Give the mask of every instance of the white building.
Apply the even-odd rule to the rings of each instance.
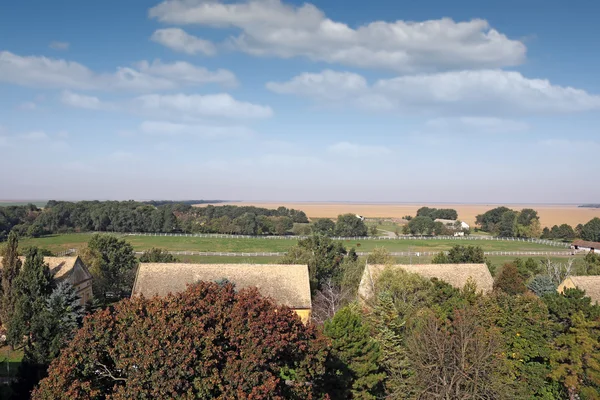
[[[470,229],[470,226],[466,223],[462,221],[459,221],[447,219],[437,219],[433,222],[440,222],[442,223],[449,228],[454,229],[455,229],[457,221],[458,222],[460,222],[460,229],[466,230]]]

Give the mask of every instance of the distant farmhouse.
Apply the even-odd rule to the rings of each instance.
[[[576,240],[572,243],[571,248],[573,249],[581,251],[597,253],[600,254],[600,242],[593,242],[581,240]]]
[[[435,219],[434,222],[440,222],[449,229],[455,231],[453,236],[464,236],[464,231],[468,231],[470,228],[469,224],[466,223],[461,221],[446,219]]]
[[[477,285],[477,289],[489,294],[493,289],[493,279],[486,264],[417,264],[415,265],[367,265],[365,269],[360,283],[358,292],[360,297],[365,300],[371,298],[375,291],[375,286],[380,275],[387,267],[393,270],[401,269],[411,273],[415,273],[427,279],[435,278],[448,283],[457,289],[462,289],[470,278]]]
[[[585,291],[586,296],[590,297],[592,299],[592,303],[600,304],[600,276],[569,276],[559,285],[557,289],[559,293],[564,293],[565,289],[577,288]]]
[[[92,276],[87,268],[80,258],[77,256],[75,257],[44,257],[44,261],[49,267],[50,271],[57,282],[61,282],[65,281],[69,283],[74,287],[76,292],[80,299],[80,304],[83,305],[93,298],[92,285]],[[21,261],[25,263],[25,257],[20,257]],[[0,269],[2,266],[2,257],[0,257]]]
[[[140,263],[132,292],[132,297],[142,295],[147,298],[185,291],[187,285],[201,281],[216,282],[226,279],[235,285],[237,289],[256,287],[263,296],[269,297],[277,304],[287,306],[295,311],[305,324],[311,316],[311,298],[308,265],[256,265],[234,264],[194,264],[172,263]]]

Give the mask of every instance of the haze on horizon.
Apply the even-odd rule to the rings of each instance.
[[[599,203],[597,156],[600,152],[600,86],[599,27],[595,20],[600,5],[582,1],[503,1],[501,5],[471,0],[449,2],[429,0],[404,5],[390,0],[304,3],[290,0],[235,0],[172,0],[149,2],[45,2],[25,0],[0,5],[0,199],[242,199],[252,201],[328,201],[454,203],[569,204]]]

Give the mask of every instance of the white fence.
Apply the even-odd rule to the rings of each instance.
[[[210,252],[188,251],[169,251],[169,254],[180,256],[217,256],[240,257],[281,257],[286,255],[286,252]],[[551,252],[539,251],[493,251],[489,252],[484,252],[485,255],[496,256],[569,256],[573,255],[571,251],[555,251]],[[434,256],[440,252],[390,252],[390,255],[399,257],[402,256],[415,256],[417,257]],[[357,255],[364,256],[371,254],[370,252],[357,252]],[[144,253],[137,251],[136,255],[141,255]]]
[[[461,241],[499,241],[526,242],[566,248],[570,247],[569,243],[558,242],[549,240],[532,238],[514,238],[486,236],[465,236],[461,237],[449,236],[413,236],[383,237],[368,236],[364,237],[331,237],[331,239],[344,241],[371,240],[379,241],[412,240],[438,240]],[[284,236],[252,235],[213,234],[171,233],[117,233],[127,236],[144,236],[167,237],[189,237],[212,238],[249,239],[261,239],[270,240],[279,239],[296,240],[308,238],[310,236],[294,236],[290,235]]]

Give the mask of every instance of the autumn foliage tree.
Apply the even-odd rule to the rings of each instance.
[[[69,345],[50,366],[48,376],[33,393],[33,399],[94,399],[167,398],[190,399],[203,398],[226,399],[311,399],[322,398],[325,378],[325,367],[329,354],[327,342],[312,326],[305,326],[294,312],[286,307],[278,307],[268,299],[261,297],[256,289],[244,289],[237,292],[231,283],[222,284],[201,282],[188,287],[185,292],[161,298],[146,299],[142,297],[124,300],[107,309],[99,311],[88,317]]]

